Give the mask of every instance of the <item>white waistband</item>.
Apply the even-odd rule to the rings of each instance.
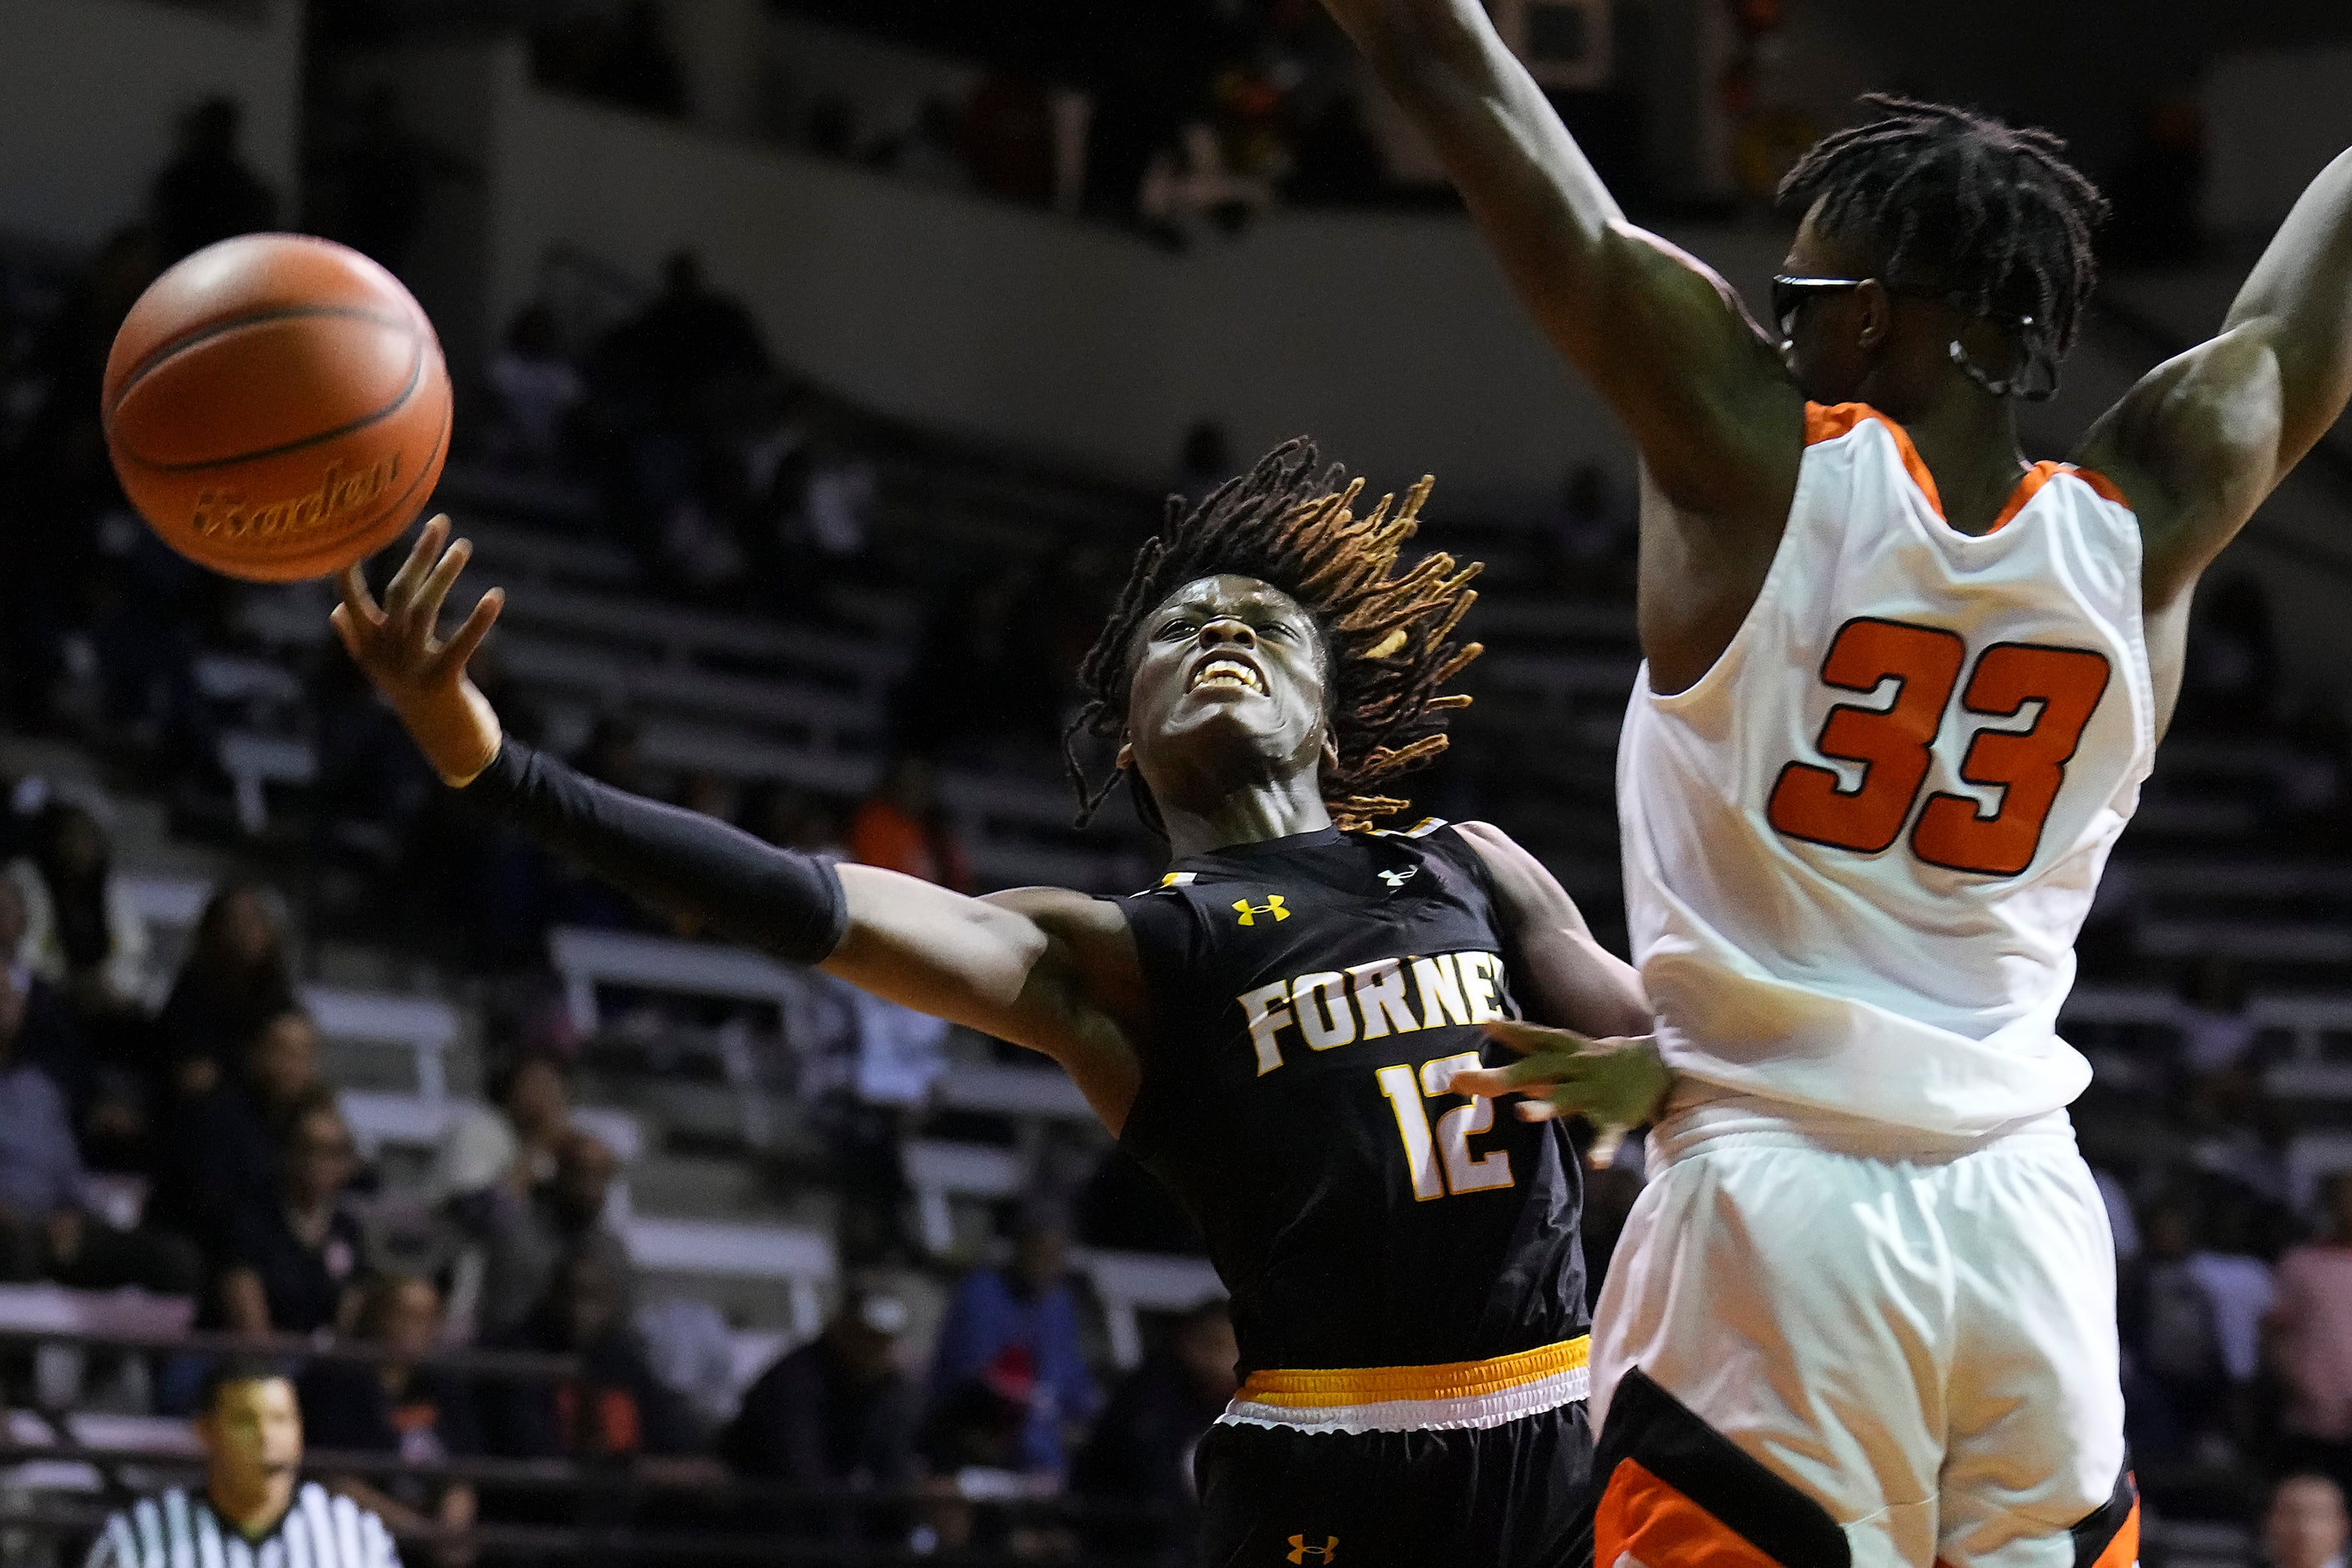
[[[1745,1146],[1800,1147],[1863,1158],[1934,1164],[1979,1152],[1996,1145],[2074,1147],[2075,1140],[2071,1120],[2064,1110],[2048,1111],[1976,1134],[1943,1132],[1838,1113],[1795,1103],[1690,1085],[1696,1096],[1678,1089],[1667,1113],[1651,1131],[1645,1147],[1651,1158],[1666,1164],[1708,1147],[1735,1142]]]

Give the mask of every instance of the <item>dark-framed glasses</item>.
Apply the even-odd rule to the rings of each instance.
[[[1807,302],[1828,293],[1852,290],[1871,280],[1866,279],[1783,275],[1771,278],[1771,303],[1774,319],[1784,340],[1792,337],[1797,318]]]

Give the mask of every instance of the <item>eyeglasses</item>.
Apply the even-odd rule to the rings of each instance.
[[[1792,336],[1797,318],[1808,301],[1825,293],[1851,290],[1874,280],[1889,295],[1943,300],[1967,311],[1970,307],[1965,296],[1933,288],[1872,279],[1777,275],[1771,279],[1771,302],[1774,318],[1784,341]],[[2013,331],[2033,325],[2033,316],[2015,316],[1990,313],[1986,318]]]
[[[1808,301],[1823,294],[1857,289],[1869,279],[1844,278],[1775,275],[1771,280],[1771,302],[1774,319],[1784,340],[1793,335],[1796,320]]]

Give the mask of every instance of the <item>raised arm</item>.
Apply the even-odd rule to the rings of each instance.
[[[1780,364],[1777,349],[1748,317],[1729,285],[1699,260],[1629,223],[1537,85],[1497,35],[1479,0],[1325,0],[1386,86],[1433,142],[1519,294],[1549,336],[1627,424],[1663,496],[1683,510],[1780,529],[1794,483],[1801,446],[1802,398]]]
[[[2284,477],[2339,418],[2352,395],[2352,151],[2331,162],[2303,195],[2244,283],[2216,338],[2150,372],[2086,437],[2079,457],[2123,486],[2140,519],[2147,542],[2143,591],[2149,609],[2162,612],[2184,600],[2199,574]]]
[[[433,520],[376,605],[354,567],[346,571],[333,622],[346,647],[386,696],[438,773],[645,901],[792,961],[821,967],[875,994],[1039,1050],[1062,1063],[1114,1131],[1122,1123],[1138,1079],[1134,1043],[1141,1028],[1141,983],[1131,936],[1118,907],[1064,889],[1026,889],[976,900],[875,867],[829,866],[816,858],[771,846],[729,825],[604,785],[502,736],[495,713],[466,674],[466,664],[495,620],[503,598],[494,588],[446,642],[435,634],[440,609],[470,554],[465,541],[447,546],[448,522]]]

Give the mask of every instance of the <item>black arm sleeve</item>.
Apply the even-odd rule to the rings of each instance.
[[[847,910],[838,874],[823,858],[773,847],[721,821],[649,800],[590,780],[565,764],[508,737],[493,763],[463,793],[519,825],[545,845],[570,855],[617,887],[665,910],[698,919],[719,933],[794,963],[814,965],[831,954],[847,927]]]

